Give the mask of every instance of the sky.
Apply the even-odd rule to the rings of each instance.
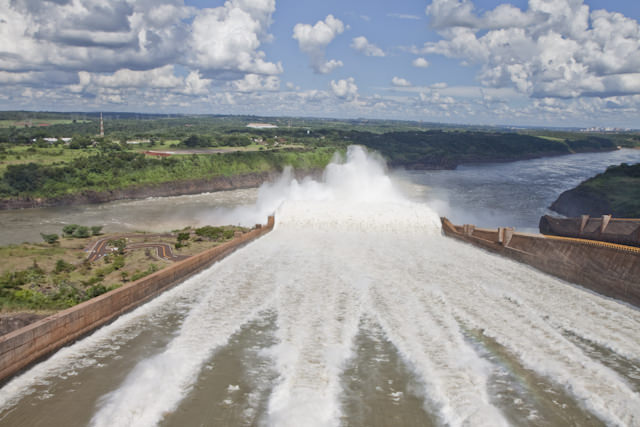
[[[324,0],[0,0],[0,110],[73,111],[116,111],[161,113],[234,114],[416,120],[446,123],[519,126],[640,128],[640,0],[623,0]]]

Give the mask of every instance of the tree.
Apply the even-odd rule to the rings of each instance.
[[[203,136],[195,135],[195,134],[190,136],[182,142],[182,146],[183,145],[187,147],[207,147],[211,145],[211,144],[208,138]]]
[[[65,225],[62,230],[64,235],[67,237],[71,237],[79,226],[78,224],[67,224],[69,225]]]
[[[93,226],[92,225],[91,230],[93,236],[97,236],[101,234],[101,229],[102,231],[103,226]]]
[[[56,234],[48,234],[40,233],[40,234],[45,242],[49,244],[53,244],[57,242],[59,238],[60,237]]]
[[[26,164],[8,165],[5,173],[4,174],[4,180],[13,188],[21,192],[33,191],[39,187],[45,178],[43,171],[43,167],[35,163]]]
[[[73,237],[80,238],[88,238],[90,235],[89,228],[85,226],[78,226],[74,232],[73,233]]]

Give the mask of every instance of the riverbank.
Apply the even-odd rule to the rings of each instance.
[[[275,180],[281,173],[280,168],[267,171],[193,179],[188,179],[139,185],[124,188],[101,191],[87,190],[55,197],[40,197],[26,196],[11,198],[0,198],[0,210],[5,210],[107,203],[111,201],[144,199],[151,197],[168,197],[233,190],[256,188],[266,182]],[[570,153],[563,150],[516,153],[499,155],[479,154],[469,154],[454,156],[435,154],[410,160],[386,159],[389,167],[410,170],[454,170],[461,165],[496,163],[505,163],[517,161],[582,153],[610,152],[617,149],[607,146],[597,150],[587,150]],[[322,176],[323,167],[306,169],[295,169],[294,174],[298,180],[308,176],[318,178]]]
[[[7,199],[0,199],[0,210],[7,210],[31,208],[66,206],[104,203],[121,200],[128,200],[143,199],[151,197],[167,197],[252,188],[257,188],[265,182],[272,181],[280,175],[281,171],[274,170],[267,172],[262,172],[225,176],[219,176],[201,179],[186,180],[144,185],[116,190],[98,191],[92,191],[86,190],[76,194],[70,194],[58,197],[22,197]],[[317,177],[321,176],[323,169],[306,169],[294,171],[296,178],[301,179],[308,176]]]
[[[584,181],[574,188],[564,192],[551,204],[550,209],[569,217],[574,217],[582,215],[598,216],[605,215],[610,215],[621,218],[640,218],[640,163],[633,165],[624,164],[609,167],[606,171]]]

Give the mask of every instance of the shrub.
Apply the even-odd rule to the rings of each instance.
[[[73,233],[73,237],[80,238],[86,238],[90,237],[90,235],[89,228],[85,226],[78,226]]]
[[[57,242],[59,238],[60,237],[56,234],[48,234],[40,233],[44,241],[49,244],[53,244]]]
[[[195,233],[200,236],[205,237],[216,240],[220,238],[225,230],[221,227],[205,226],[200,228],[196,229]]]
[[[99,285],[95,285],[88,289],[87,292],[87,296],[90,298],[96,297],[109,291],[110,289],[101,284]]]
[[[157,271],[158,271],[158,269],[157,265],[153,264],[151,264],[147,270],[142,272],[138,271],[132,275],[131,280],[134,281],[138,280]]]
[[[57,274],[64,272],[70,272],[74,270],[75,268],[72,264],[68,263],[61,259],[59,259],[56,263],[54,271]]]
[[[91,226],[91,232],[93,236],[97,236],[100,235],[102,230],[103,226]]]
[[[124,256],[119,255],[121,256],[115,256],[113,263],[113,268],[114,270],[118,270],[123,267],[124,267],[125,263],[125,261]]]
[[[67,224],[69,225],[65,225],[62,230],[64,235],[68,237],[72,236],[76,230],[79,226],[78,224]]]

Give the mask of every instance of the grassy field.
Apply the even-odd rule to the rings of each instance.
[[[21,146],[17,145],[0,153],[0,176],[3,175],[9,165],[35,163],[43,165],[50,165],[58,163],[66,163],[78,158],[86,157],[97,154],[101,151],[93,148],[78,150],[67,149],[63,146],[54,146],[45,148],[33,146]]]

